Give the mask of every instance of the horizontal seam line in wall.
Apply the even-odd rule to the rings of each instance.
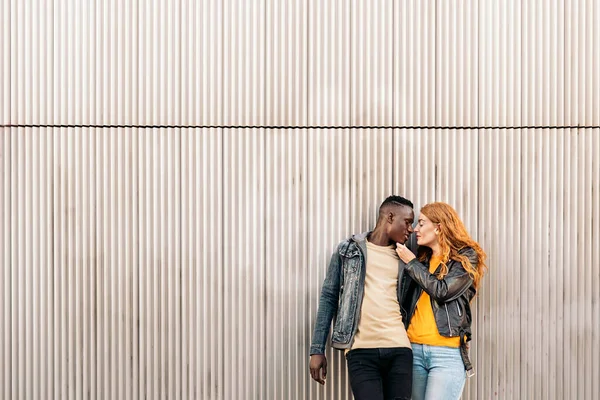
[[[347,126],[290,126],[280,125],[276,126],[266,125],[138,125],[116,124],[111,125],[93,124],[3,124],[0,128],[99,128],[103,129],[122,128],[131,129],[135,128],[144,129],[429,129],[452,130],[462,129],[481,130],[522,129],[600,129],[600,125],[581,125],[559,126],[549,126],[545,125],[535,126],[425,126],[379,126],[375,125]]]

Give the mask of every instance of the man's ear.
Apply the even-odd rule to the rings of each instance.
[[[394,218],[394,214],[391,212],[389,212],[387,216],[387,222],[391,224],[392,223]]]

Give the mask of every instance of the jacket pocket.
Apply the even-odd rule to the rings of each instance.
[[[355,246],[351,245],[347,245],[347,246],[343,245],[338,251],[338,254],[343,258],[349,259],[356,258],[360,256],[360,250]]]

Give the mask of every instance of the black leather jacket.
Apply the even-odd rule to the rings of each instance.
[[[442,281],[429,272],[429,258],[423,263],[416,259],[406,264],[402,285],[402,314],[407,330],[411,319],[414,314],[417,303],[424,289],[430,295],[432,308],[440,335],[447,337],[461,337],[461,353],[466,370],[470,372],[472,369],[465,343],[471,340],[471,326],[472,318],[470,302],[476,293],[472,279],[460,262],[452,260],[448,263],[448,273]],[[459,253],[468,256],[475,267],[478,261],[475,251],[471,248],[464,248]],[[435,272],[439,272],[440,266]]]

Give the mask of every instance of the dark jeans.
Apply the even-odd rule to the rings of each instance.
[[[355,400],[387,400],[410,399],[412,391],[413,354],[411,348],[380,348],[378,349],[359,349],[351,350],[346,356],[351,387]]]

